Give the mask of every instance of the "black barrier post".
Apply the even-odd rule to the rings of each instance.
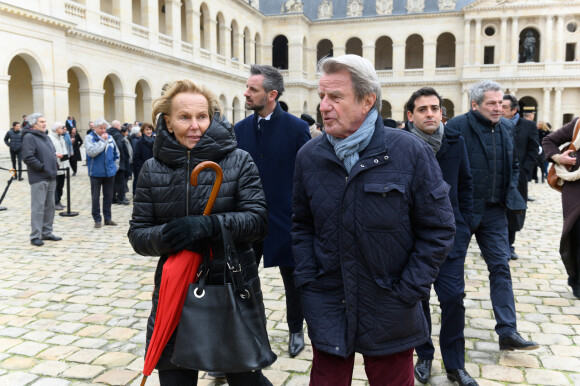
[[[8,180],[7,185],[1,197],[0,198],[0,203],[2,203],[3,199],[4,199],[9,188],[9,187],[14,179],[16,179],[16,170],[14,169],[10,169],[10,173],[12,173],[13,174],[11,178]],[[8,209],[5,207],[0,206],[0,211],[3,211]]]
[[[66,169],[66,178],[67,198],[67,211],[65,212],[60,212],[59,214],[60,216],[69,217],[77,216],[80,213],[76,212],[71,212],[70,209],[71,205],[70,186],[70,169],[68,166]]]

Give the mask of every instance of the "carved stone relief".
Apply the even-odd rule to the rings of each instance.
[[[423,12],[425,4],[424,5],[424,0],[407,0],[407,13],[419,13]]]
[[[297,12],[302,13],[303,11],[303,3],[299,0],[288,0],[282,5],[281,12],[282,13],[293,13]]]
[[[393,0],[377,0],[376,3],[376,13],[379,15],[387,15],[392,14],[393,6]]]
[[[439,0],[439,10],[442,11],[451,11],[455,10],[456,4],[456,0]]]
[[[318,19],[327,19],[332,17],[332,13],[333,11],[332,6],[332,2],[329,0],[322,0],[319,5],[318,10]]]
[[[363,8],[363,1],[361,0],[348,0],[346,17],[358,17],[362,16]]]

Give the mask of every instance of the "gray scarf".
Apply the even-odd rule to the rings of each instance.
[[[375,130],[375,122],[378,116],[377,110],[373,107],[369,112],[361,126],[353,134],[346,138],[340,139],[327,134],[327,137],[329,141],[334,147],[335,152],[340,161],[342,161],[349,174],[353,166],[359,160],[359,153],[367,147],[370,142]]]
[[[439,128],[431,135],[424,132],[417,128],[413,122],[410,126],[410,132],[414,134],[426,142],[432,147],[435,154],[438,152],[441,146],[444,132],[444,127],[443,123],[440,123]]]

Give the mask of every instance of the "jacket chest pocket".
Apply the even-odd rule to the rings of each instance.
[[[401,222],[401,217],[404,213],[404,208],[405,186],[400,184],[388,183],[364,183],[363,207],[364,215],[364,229],[367,230],[388,232],[399,230],[399,226]]]

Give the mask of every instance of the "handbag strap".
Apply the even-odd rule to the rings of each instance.
[[[226,268],[229,272],[232,278],[235,293],[236,291],[242,298],[246,299],[250,296],[250,292],[245,287],[242,274],[242,268],[238,258],[233,237],[231,232],[225,223],[223,216],[217,216],[220,224],[221,232],[223,243],[224,256]]]

